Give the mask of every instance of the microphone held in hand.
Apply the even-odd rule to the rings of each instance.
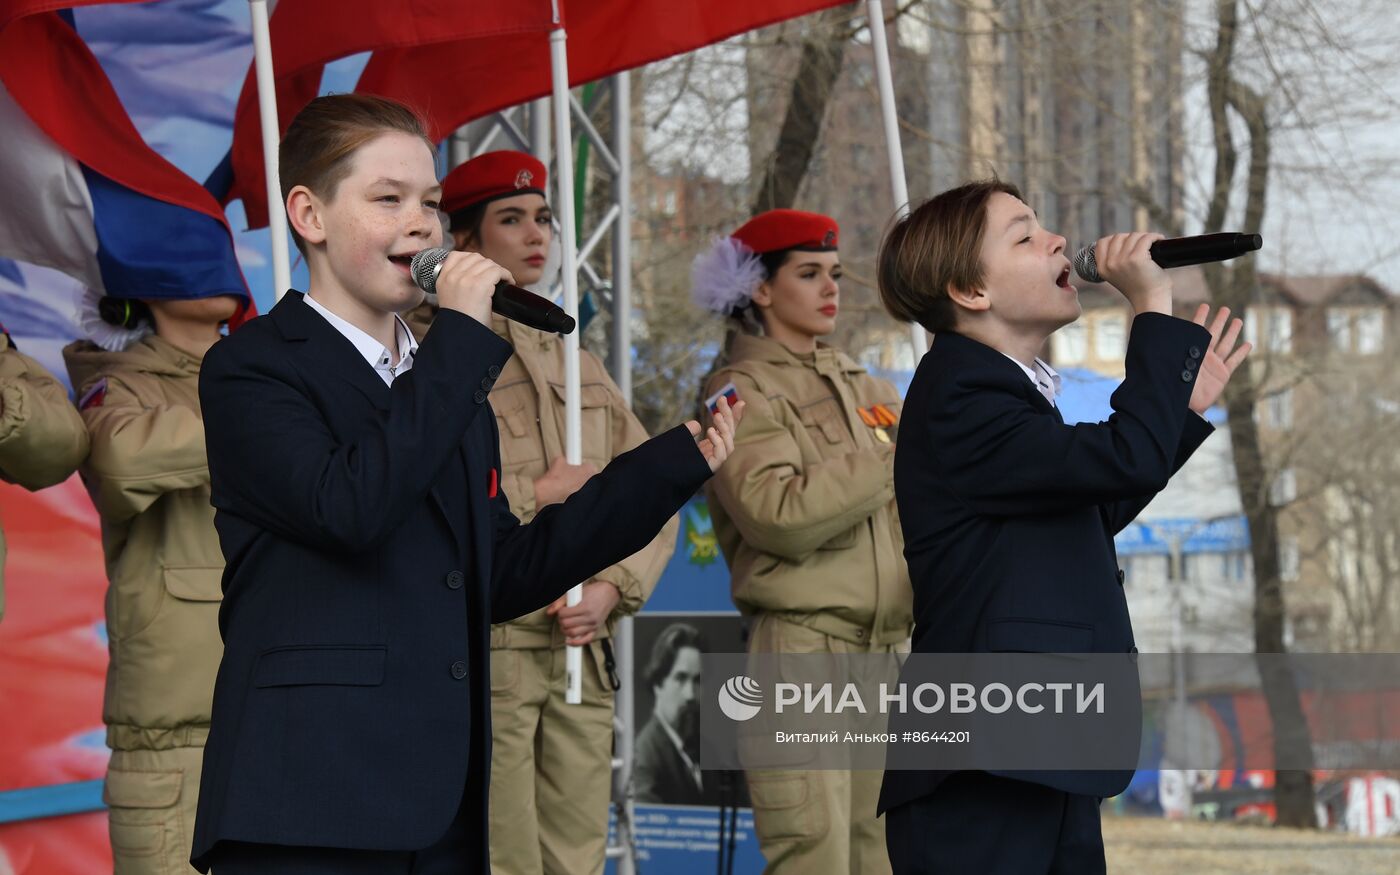
[[[545,298],[501,280],[496,286],[492,300],[492,310],[503,317],[542,331],[563,334],[574,332],[577,323],[564,310]],[[410,270],[414,283],[425,292],[435,293],[437,277],[446,258],[451,254],[451,249],[431,248],[419,252],[411,259]]]
[[[1257,234],[1231,233],[1217,233],[1213,234],[1157,240],[1150,246],[1150,254],[1153,261],[1163,269],[1227,260],[1262,248],[1262,237]],[[1099,283],[1104,281],[1097,271],[1094,245],[1080,249],[1073,259],[1074,271],[1087,282]]]

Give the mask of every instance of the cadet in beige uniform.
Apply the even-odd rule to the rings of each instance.
[[[724,356],[706,382],[705,395],[713,397],[731,385],[748,407],[729,462],[707,486],[714,529],[729,566],[734,602],[753,621],[748,652],[864,654],[906,652],[912,625],[912,597],[894,501],[893,454],[900,400],[892,384],[872,376],[843,353],[816,340],[834,330],[839,301],[836,222],[822,215],[777,209],[760,215],[695,259],[694,296],[701,306],[739,321],[748,331],[730,335]],[[865,875],[890,871],[882,822],[875,817],[882,772],[801,771],[794,769],[747,772],[756,828],[769,873]]]
[[[194,872],[189,863],[203,750],[209,728],[212,692],[223,649],[217,624],[224,562],[213,521],[204,432],[197,389],[202,356],[220,336],[219,328],[241,305],[237,297],[222,295],[203,299],[120,303],[115,319],[124,319],[129,330],[116,329],[102,338],[109,350],[85,340],[68,345],[63,354],[91,440],[91,453],[80,470],[100,516],[109,585],[106,607],[110,657],[103,710],[111,756],[104,790],[116,875],[159,875]]]
[[[60,483],[72,474],[87,455],[89,446],[87,433],[62,384],[52,376],[34,359],[18,351],[7,332],[0,325],[0,478],[34,491]],[[3,568],[6,555],[5,538],[0,530],[0,620],[5,608]]]
[[[490,793],[490,858],[493,875],[595,875],[604,869],[613,753],[613,689],[609,638],[615,618],[636,613],[652,591],[674,548],[679,522],[674,518],[647,548],[584,584],[584,602],[570,609],[562,602],[492,629],[491,662],[493,748]],[[528,523],[539,508],[564,499],[616,456],[644,442],[648,436],[598,358],[585,350],[580,355],[583,465],[565,464],[564,344],[561,338],[494,316],[491,328],[515,348],[489,396],[500,433],[503,487],[520,522]],[[485,153],[457,168],[444,179],[442,210],[450,216],[455,248],[477,251],[509,270],[519,284],[530,285],[540,280],[551,235],[550,214],[544,195],[546,167],[520,151]],[[565,703],[565,644],[584,645],[583,702],[573,705]],[[404,317],[420,339],[430,325],[434,306],[427,302]]]

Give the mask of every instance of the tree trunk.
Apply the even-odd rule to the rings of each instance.
[[[830,8],[820,16],[818,24],[803,40],[800,61],[792,82],[790,97],[777,139],[769,159],[761,164],[764,171],[752,202],[752,213],[756,214],[767,210],[792,207],[812,159],[833,88],[840,74],[846,47],[853,34],[850,6]]]
[[[1257,654],[1285,654],[1286,613],[1280,566],[1278,512],[1270,503],[1270,491],[1262,444],[1254,416],[1259,392],[1249,361],[1232,376],[1225,393],[1239,492],[1249,527],[1255,584],[1254,633]],[[1237,0],[1219,0],[1217,45],[1208,59],[1208,88],[1216,158],[1215,178],[1204,233],[1220,232],[1229,209],[1231,188],[1238,157],[1229,126],[1228,112],[1233,110],[1248,126],[1250,155],[1245,194],[1244,229],[1257,230],[1263,219],[1269,169],[1269,131],[1264,98],[1232,78],[1231,66],[1237,27]],[[1275,800],[1278,826],[1316,828],[1311,744],[1294,677],[1284,662],[1274,658],[1259,661],[1262,688],[1272,721],[1274,761],[1305,768],[1276,771]],[[1254,258],[1246,258],[1229,268],[1219,263],[1205,266],[1205,276],[1215,302],[1243,318],[1257,283]],[[1267,326],[1258,340],[1268,346]]]

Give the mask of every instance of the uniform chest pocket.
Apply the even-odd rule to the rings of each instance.
[[[501,433],[502,438],[518,441],[530,437],[533,416],[529,417],[523,408],[517,407],[506,410],[497,411],[498,429]]]
[[[819,454],[824,459],[842,455],[854,449],[854,441],[842,410],[834,398],[827,398],[808,403],[799,408],[799,416],[810,438],[816,446]]]
[[[583,458],[600,468],[613,458],[609,410],[611,398],[607,387],[597,381],[580,385],[581,441]],[[563,384],[550,382],[550,386],[559,414],[559,423],[564,424],[566,404],[566,392]]]
[[[498,384],[491,393],[491,405],[496,417],[503,466],[510,468],[540,460],[543,454],[535,400],[531,386],[526,379],[510,384]]]

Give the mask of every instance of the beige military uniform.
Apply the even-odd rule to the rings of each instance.
[[[491,663],[493,750],[489,795],[492,875],[597,875],[604,870],[613,752],[613,692],[604,663],[603,643],[612,629],[601,629],[584,653],[583,702],[575,705],[565,703],[564,640],[556,620],[540,610],[511,622],[493,626]],[[551,461],[565,454],[564,343],[559,337],[493,316],[492,329],[515,348],[489,396],[501,437],[502,485],[513,511],[525,524],[535,516],[534,480],[544,475]],[[582,452],[584,461],[602,469],[612,459],[649,438],[597,357],[585,351],[580,355]],[[673,551],[680,523],[674,517],[646,548],[596,576],[616,585],[622,597],[608,624],[639,610],[654,588]],[[425,303],[404,317],[421,340],[432,317],[432,306]]]
[[[72,474],[88,453],[88,436],[65,388],[36,361],[13,347],[7,335],[0,333],[0,478],[34,491],[62,482]],[[6,552],[4,536],[0,530],[0,619],[5,614],[3,569]]]
[[[874,377],[841,352],[821,344],[813,355],[798,356],[771,339],[742,335],[732,339],[729,363],[707,381],[706,396],[732,382],[746,407],[731,456],[707,486],[714,530],[730,569],[733,599],[742,612],[754,618],[749,640],[749,653],[890,653],[907,651],[912,625],[912,597],[893,491],[893,448],[900,401],[892,384]],[[882,773],[751,769],[746,775],[767,873],[851,875],[890,872],[882,823],[875,814]]]
[[[121,352],[108,352],[84,341],[70,345],[63,352],[91,439],[91,454],[81,470],[100,515],[109,584],[106,605],[110,657],[103,711],[111,757],[104,793],[117,875],[194,872],[188,865],[204,745],[209,729],[213,684],[223,650],[217,626],[223,558],[214,527],[203,426],[197,389],[200,358],[180,350],[156,336],[149,336]]]

